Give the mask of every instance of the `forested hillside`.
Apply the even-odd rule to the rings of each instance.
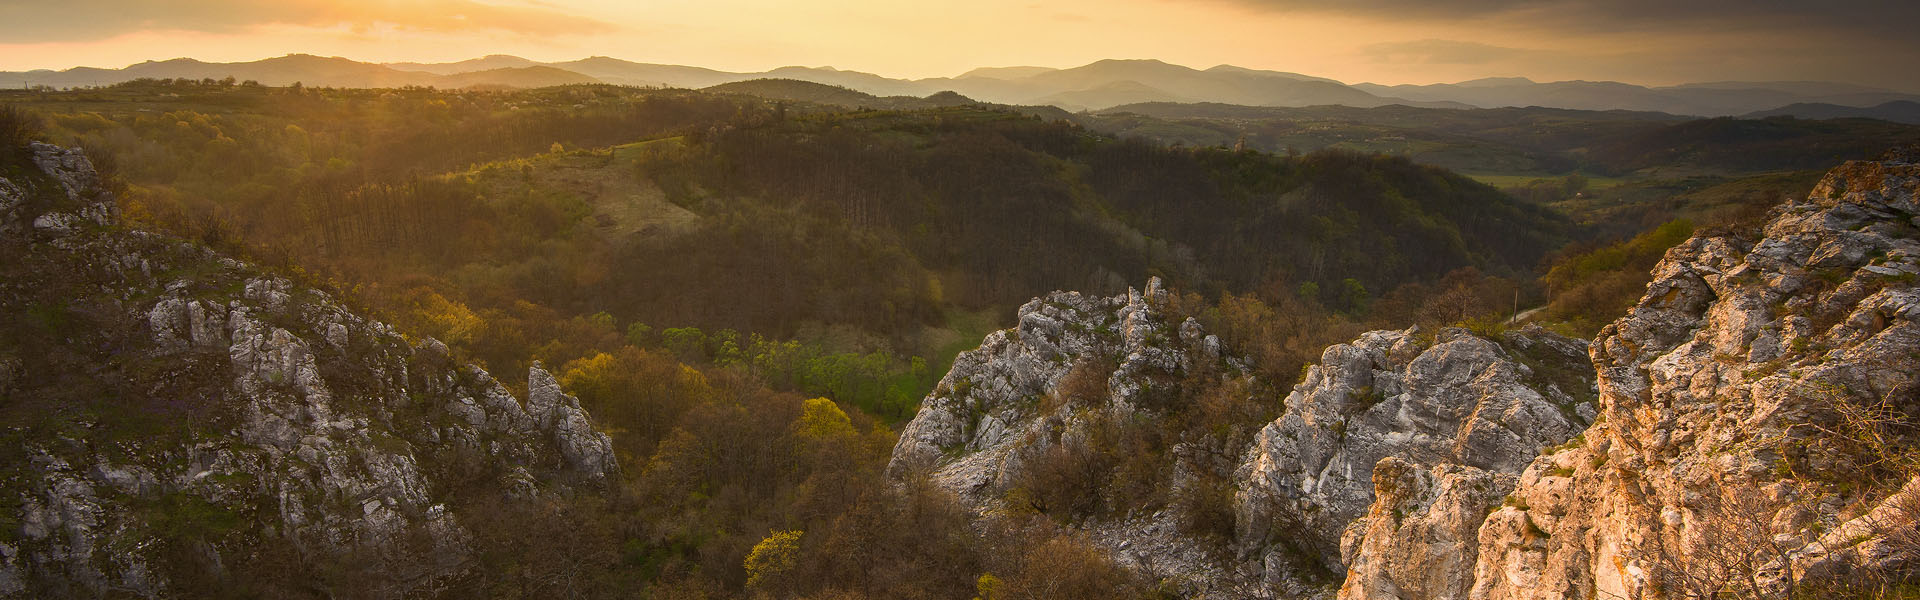
[[[18,101],[42,114],[52,139],[86,147],[125,181],[122,203],[131,219],[292,268],[503,373],[519,373],[529,359],[564,365],[633,347],[660,349],[697,364],[734,365],[779,387],[826,395],[897,420],[905,417],[954,353],[1006,318],[1012,306],[1054,288],[1112,292],[1152,274],[1215,299],[1231,293],[1310,321],[1403,320],[1431,302],[1462,302],[1442,280],[1506,279],[1480,291],[1525,288],[1535,263],[1575,233],[1564,218],[1459,176],[1396,158],[1337,152],[1291,157],[1217,149],[1170,149],[990,107],[968,105],[903,112],[838,110],[808,103],[604,86],[577,86],[518,92],[264,88],[205,82],[145,82],[100,89],[20,95]],[[1294,371],[1312,353],[1303,349],[1271,368]]]
[[[1510,313],[1529,306],[1558,328],[1586,336],[1640,297],[1654,262],[1696,230],[1750,234],[1778,193],[1805,181],[1793,172],[1694,183],[1618,182],[1618,195],[1584,196],[1569,176],[1558,199],[1532,199],[1399,156],[1330,149],[1300,154],[1158,144],[1010,109],[958,101],[909,110],[846,109],[795,98],[586,85],[513,92],[270,88],[214,82],[142,81],[101,89],[0,94],[9,198],[7,252],[17,255],[0,330],[0,384],[56,399],[65,379],[23,379],[45,357],[112,403],[14,402],[2,407],[24,456],[178,469],[159,445],[122,457],[59,445],[66,431],[118,439],[177,412],[182,443],[234,444],[216,424],[287,389],[327,401],[336,387],[369,416],[332,426],[364,453],[409,457],[436,438],[389,423],[393,405],[436,419],[467,419],[460,398],[479,394],[510,418],[518,395],[545,416],[578,398],[568,429],[489,428],[556,439],[554,454],[579,463],[577,439],[598,440],[606,489],[526,498],[512,480],[451,479],[391,502],[418,522],[478,523],[458,564],[399,565],[354,553],[243,553],[281,542],[277,513],[235,499],[268,498],[297,471],[227,468],[207,483],[141,484],[60,469],[16,472],[51,504],[78,498],[164,528],[125,530],[130,545],[163,533],[167,590],[303,596],[404,591],[463,596],[1162,598],[1188,584],[1122,567],[1082,530],[1094,518],[1201,539],[1178,552],[1287,551],[1238,532],[1235,464],[1261,426],[1289,408],[1280,394],[1314,374],[1330,343],[1369,339],[1387,355],[1474,338],[1524,345],[1545,333],[1504,334]],[[912,468],[885,473],[898,433],[924,398],[986,398],[952,362],[984,339],[1070,387],[993,397],[1008,415],[1036,406],[1070,416],[1119,391],[1164,420],[1118,412],[1019,475],[999,500],[1027,508],[983,519]],[[1508,376],[1585,398],[1585,374],[1520,352]],[[43,534],[23,572],[36,589],[99,583],[61,570]],[[91,173],[81,157],[31,139],[82,147],[106,177],[56,192],[40,157],[60,157],[62,172]],[[361,398],[356,382],[394,372],[454,372],[465,361],[492,375],[401,381]],[[264,338],[294,366],[255,372],[253,310],[285,330]],[[1386,392],[1358,383],[1322,394],[1370,411]],[[115,248],[114,269],[94,273],[73,240]],[[1049,337],[1095,340],[1082,357],[1048,356]],[[63,497],[50,473],[122,493]],[[957,403],[940,409],[978,435],[985,413]],[[1064,322],[1047,316],[1062,297],[1095,303]],[[1325,585],[1338,574],[1308,573],[1283,579]],[[225,384],[221,359],[250,369]],[[379,356],[355,351],[359,338],[378,339]],[[950,460],[944,443],[928,446],[927,460]],[[362,498],[325,507],[350,517]],[[54,213],[76,204],[87,224]],[[200,404],[166,404],[179,391]]]
[[[1488,234],[1502,218],[1552,235],[1566,222],[1467,180],[1395,159],[1342,153],[1287,159],[1245,152],[1169,150],[992,109],[840,114],[672,93],[593,88],[508,94],[264,89],[194,83],[37,96],[30,115],[8,106],[9,145],[43,137],[82,145],[113,170],[86,199],[115,203],[128,226],[166,231],[265,263],[237,266],[191,248],[150,285],[186,277],[175,320],[195,333],[190,306],[215,306],[233,293],[276,310],[365,309],[395,322],[414,342],[412,361],[476,360],[520,396],[572,393],[608,438],[621,476],[608,492],[524,504],[483,483],[432,489],[460,523],[477,523],[462,562],[430,582],[356,553],[244,553],[282,543],[270,514],[232,503],[281,485],[279,476],[219,471],[211,484],[133,488],[100,504],[176,530],[158,556],[167,589],[196,594],[383,594],[417,584],[458,595],[711,597],[856,593],[869,597],[1151,596],[1158,585],[1121,568],[1043,514],[1000,520],[984,533],[941,491],[882,480],[895,429],[955,352],[970,347],[1032,288],[1113,286],[1143,272],[1164,272],[1196,290],[1181,301],[1263,372],[1290,379],[1331,335],[1350,335],[1366,317],[1448,322],[1491,311],[1514,287],[1481,272],[1518,274],[1553,241],[1518,247],[1461,243],[1442,261],[1399,259],[1411,283],[1376,298],[1365,291],[1378,275],[1356,260],[1232,262],[1221,248],[1258,247],[1264,236],[1324,233],[1322,256],[1391,255],[1351,244]],[[349,386],[394,359],[357,356],[323,325],[301,324],[287,348],[320,348],[318,379],[298,384],[275,371],[230,393],[214,388],[218,373],[92,369],[107,356],[173,356],[171,346],[147,347],[151,293],[93,303],[73,258],[38,238],[20,238],[21,268],[63,286],[15,286],[3,348],[10,378],[19,378],[29,348],[53,348],[93,385],[123,390],[114,404],[7,404],[14,439],[31,452],[75,427],[136,436],[155,410],[188,411],[183,439],[222,443],[224,430],[194,425],[257,401],[250,385]],[[1219,229],[1152,201],[1155,193],[1197,200],[1193,209],[1248,216],[1250,227]],[[20,580],[36,589],[99,582],[60,573],[52,555],[35,554]],[[367,444],[402,455],[428,439],[370,431]],[[110,353],[79,334],[98,321],[123,334]],[[156,445],[122,458],[72,457],[171,465]],[[147,239],[110,220],[86,239]],[[1406,224],[1361,236],[1329,226],[1374,221]],[[516,382],[534,360],[545,360],[553,379]],[[217,567],[179,557],[198,547],[222,553]],[[432,146],[415,157],[384,146],[387,138]],[[9,163],[30,191],[44,185],[25,163]],[[568,134],[552,141],[516,134],[550,126]],[[166,404],[175,391],[206,399],[206,406]],[[206,330],[204,346],[245,333]],[[38,224],[37,203],[13,218]],[[415,401],[403,388],[380,402]]]
[[[1141,596],[1153,587],[1042,519],[1014,521],[980,532],[949,498],[918,485],[890,486],[880,478],[895,436],[887,425],[828,400],[769,390],[733,368],[691,368],[662,353],[627,348],[551,373],[534,364],[523,392],[510,392],[487,372],[449,356],[445,345],[364,317],[290,271],[241,262],[187,240],[128,228],[118,219],[111,191],[82,154],[52,145],[19,143],[36,136],[8,106],[0,109],[0,388],[5,454],[0,469],[7,510],[0,522],[0,597],[400,598],[455,597],[961,597],[995,585],[1009,593],[1064,589],[1080,597]]]

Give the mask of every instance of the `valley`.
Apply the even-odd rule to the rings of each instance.
[[[298,55],[247,63],[154,61],[123,69],[0,73],[0,141],[0,597],[1165,598],[1911,598],[1920,561],[1920,357],[1920,125],[1901,115],[1906,95],[1873,86],[1795,82],[1653,86],[1508,78],[1436,85],[1357,85],[1289,72],[1112,59],[1074,68],[987,68],[949,78],[895,79],[822,67],[737,72],[611,59],[369,63]]]

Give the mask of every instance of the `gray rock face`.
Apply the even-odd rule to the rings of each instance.
[[[1461,598],[1473,580],[1468,576],[1434,579],[1423,574],[1434,569],[1471,570],[1479,518],[1512,487],[1517,473],[1544,448],[1564,441],[1582,429],[1594,409],[1532,371],[1527,361],[1577,370],[1587,365],[1585,343],[1535,329],[1509,333],[1503,346],[1454,328],[1430,337],[1415,331],[1378,331],[1330,349],[1286,400],[1286,412],[1257,435],[1237,471],[1239,541],[1244,559],[1228,559],[1196,541],[1168,509],[1080,523],[1092,539],[1123,564],[1186,586],[1188,593],[1213,598],[1285,597],[1323,593],[1312,572],[1344,572],[1349,559],[1373,581],[1366,590],[1417,590]],[[1099,417],[1154,412],[1166,402],[1192,401],[1162,396],[1203,361],[1216,361],[1244,373],[1244,362],[1220,354],[1220,342],[1190,319],[1174,326],[1160,315],[1163,292],[1155,280],[1143,291],[1106,299],[1059,291],[1021,307],[1018,328],[989,335],[979,349],[962,354],[899,437],[890,470],[896,477],[920,470],[986,515],[992,512],[1027,462],[1053,447],[1081,443]],[[1058,404],[1090,366],[1102,381],[1102,400],[1063,411]],[[1376,505],[1376,463],[1399,483]],[[1182,482],[1181,463],[1169,465],[1175,487]],[[1440,548],[1452,553],[1443,561],[1425,556]],[[1591,379],[1578,382],[1580,393],[1590,389]],[[1221,473],[1235,471],[1231,456]]]
[[[1238,474],[1238,536],[1246,550],[1263,554],[1276,584],[1286,580],[1300,557],[1310,557],[1335,574],[1349,567],[1340,550],[1343,539],[1369,511],[1396,510],[1375,505],[1382,460],[1397,457],[1389,473],[1453,465],[1468,467],[1489,482],[1520,471],[1545,447],[1563,442],[1585,427],[1580,403],[1551,383],[1543,383],[1512,351],[1461,329],[1445,329],[1428,342],[1416,331],[1370,331],[1351,343],[1329,347],[1287,398],[1285,413],[1261,432]],[[1537,329],[1509,334],[1509,344],[1560,364],[1579,364],[1584,344]],[[1379,548],[1384,542],[1371,539],[1365,547]]]
[[[1920,292],[1913,283],[1920,266],[1920,164],[1892,160],[1850,163],[1829,173],[1806,200],[1783,204],[1757,242],[1731,237],[1696,237],[1668,252],[1641,302],[1628,315],[1605,328],[1593,344],[1604,423],[1585,433],[1583,445],[1536,459],[1522,475],[1511,505],[1491,514],[1482,528],[1472,598],[1676,597],[1715,577],[1760,582],[1761,593],[1783,594],[1790,583],[1854,567],[1914,563],[1920,544],[1893,542],[1914,534],[1920,511],[1900,508],[1915,488],[1895,482],[1878,484],[1861,462],[1875,462],[1874,452],[1913,452],[1912,430],[1894,426],[1880,451],[1847,442],[1850,410],[1911,424],[1920,392]],[[1718,562],[1712,557],[1751,546],[1788,554],[1752,564]]]
[[[318,290],[309,289],[187,243],[114,227],[112,205],[83,155],[40,144],[34,158],[46,177],[26,182],[0,180],[0,212],[9,238],[0,238],[5,259],[36,267],[46,280],[0,283],[0,305],[17,312],[39,285],[78,285],[112,294],[97,318],[128,334],[102,341],[113,349],[106,365],[183,365],[153,379],[155,391],[135,400],[158,407],[202,397],[207,424],[181,444],[94,440],[89,430],[24,430],[26,464],[0,468],[17,528],[0,547],[0,595],[168,596],[163,557],[151,554],[166,534],[153,523],[173,511],[214,522],[244,540],[201,550],[216,569],[228,552],[291,545],[307,556],[371,552],[401,577],[369,586],[381,595],[402,595],[412,585],[465,568],[467,531],[446,503],[449,494],[506,489],[545,494],[602,485],[616,470],[609,437],[594,430],[584,410],[538,365],[529,374],[531,396],[525,407],[484,371],[451,365],[444,345],[430,339],[411,345],[389,326],[360,317]],[[35,373],[19,373],[18,348],[0,347],[8,394],[33,398]]]
[[[81,151],[34,142],[31,146],[31,162],[40,169],[41,182],[7,181],[0,182],[0,239],[20,237],[31,231],[42,231],[61,235],[87,225],[105,226],[117,219],[117,209],[113,203],[86,200],[100,193],[102,188],[99,176]]]
[[[1163,322],[1155,306],[1165,303],[1165,291],[1154,277],[1144,293],[1132,290],[1125,296],[1094,298],[1075,292],[1055,292],[1020,307],[1017,328],[990,333],[976,350],[963,352],[901,433],[888,468],[896,477],[912,469],[931,469],[936,480],[977,505],[997,495],[1015,448],[1031,449],[1036,438],[1058,438],[1043,432],[1062,423],[1048,423],[1039,410],[1042,399],[1056,392],[1066,374],[1083,362],[1100,363],[1107,392],[1106,409],[1123,415],[1140,409],[1154,383],[1182,377],[1195,360],[1231,361],[1242,371],[1245,363],[1213,353],[1194,356],[1182,348],[1174,328]],[[1218,349],[1218,339],[1198,333],[1198,324],[1188,320],[1189,337]]]
[[[1439,464],[1423,468],[1399,458],[1387,457],[1376,464],[1373,475],[1375,501],[1367,514],[1348,528],[1342,553],[1349,568],[1338,598],[1349,600],[1384,598],[1420,598],[1436,600],[1460,600],[1468,597],[1473,584],[1472,571],[1478,547],[1478,532],[1487,512],[1498,505],[1515,484],[1516,476],[1455,464]]]
[[[562,392],[557,381],[537,361],[530,367],[528,408],[536,427],[540,430],[550,432],[552,445],[558,449],[568,468],[598,478],[617,471],[610,437],[593,429],[589,417],[576,398]]]
[[[977,349],[959,354],[951,370],[922,403],[919,413],[902,430],[888,469],[895,478],[919,471],[985,516],[999,509],[1012,479],[1027,462],[1057,446],[1084,444],[1098,420],[1154,415],[1170,402],[1181,402],[1174,388],[1201,363],[1222,366],[1225,373],[1245,373],[1245,362],[1220,353],[1220,342],[1191,319],[1172,325],[1161,313],[1168,296],[1156,277],[1142,290],[1104,299],[1073,292],[1055,292],[1020,307],[1017,328],[989,334]],[[1081,522],[1091,541],[1106,549],[1121,564],[1177,584],[1198,596],[1222,598],[1264,597],[1264,590],[1242,584],[1258,580],[1214,559],[1214,555],[1180,527],[1169,510]],[[1075,370],[1098,380],[1099,398],[1060,401]],[[1182,485],[1177,465],[1168,465],[1172,485]]]

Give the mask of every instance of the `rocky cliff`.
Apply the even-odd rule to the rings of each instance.
[[[1187,445],[1164,448],[1139,441],[1143,435],[1167,439],[1159,424],[1202,387],[1249,379],[1245,362],[1222,352],[1220,341],[1189,317],[1175,322],[1167,313],[1168,295],[1156,277],[1143,289],[1112,297],[1097,297],[1057,291],[1020,307],[1017,327],[988,335],[978,349],[962,353],[901,433],[888,469],[895,478],[921,472],[985,516],[1038,509],[1075,525],[1122,563],[1195,593],[1220,597],[1245,597],[1259,592],[1251,575],[1217,559],[1216,553],[1166,506],[1166,498],[1192,484],[1199,469],[1231,472],[1233,456],[1220,461],[1183,458]],[[1147,483],[1123,490],[1117,479]]]
[[[1241,362],[1221,355],[1219,339],[1203,334],[1191,318],[1176,328],[1165,322],[1156,307],[1167,300],[1157,277],[1143,291],[1131,290],[1125,295],[1105,298],[1058,291],[1020,307],[1017,328],[990,333],[977,349],[961,353],[914,418],[903,428],[888,469],[896,475],[913,468],[933,468],[935,480],[977,504],[994,497],[1020,450],[1056,441],[1078,415],[1049,414],[1042,400],[1062,395],[1061,383],[1074,368],[1086,365],[1105,390],[1098,402],[1108,411],[1125,414],[1140,408],[1155,384],[1178,380],[1199,360]],[[1204,349],[1198,357],[1187,352],[1182,341]]]
[[[1329,347],[1285,400],[1286,411],[1259,433],[1238,472],[1237,538],[1243,549],[1261,560],[1269,583],[1283,590],[1302,589],[1300,580],[1318,570],[1334,579],[1349,571],[1392,579],[1432,571],[1450,561],[1472,563],[1471,523],[1463,534],[1459,515],[1429,509],[1439,498],[1476,504],[1497,499],[1513,486],[1514,477],[1544,448],[1560,443],[1584,429],[1595,413],[1591,403],[1574,394],[1590,395],[1591,373],[1583,370],[1585,344],[1537,328],[1508,332],[1497,342],[1454,327],[1428,335],[1416,330],[1368,332],[1352,342]],[[1407,592],[1420,597],[1447,597],[1440,582],[1403,582]],[[1381,547],[1388,538],[1411,535],[1416,531],[1427,532],[1420,547],[1388,550]],[[1481,512],[1471,509],[1474,525]]]
[[[1508,502],[1485,520],[1478,533],[1478,561],[1470,574],[1474,599],[1696,597],[1723,593],[1767,597],[1849,590],[1875,594],[1875,586],[1910,578],[1920,562],[1920,484],[1913,484],[1920,427],[1920,289],[1920,166],[1910,154],[1844,165],[1827,174],[1807,199],[1783,204],[1757,240],[1737,235],[1699,236],[1668,252],[1640,304],[1600,333],[1590,351],[1599,373],[1600,421],[1571,447],[1539,457],[1526,470]]]
[[[1920,243],[1920,156],[1910,153],[1836,168],[1803,200],[1782,205],[1760,233],[1697,236],[1667,253],[1640,303],[1588,344],[1529,327],[1488,339],[1462,330],[1373,332],[1329,349],[1284,399],[1284,412],[1250,440],[1234,474],[1235,558],[1192,552],[1194,531],[1152,515],[1079,522],[1116,555],[1144,569],[1200,573],[1202,594],[1220,597],[1332,595],[1347,598],[1565,599],[1875,595],[1913,585],[1920,572]],[[1139,392],[1159,389],[1212,360],[1233,364],[1192,322],[1173,327],[1159,319],[1157,282],[1144,292],[1106,300],[1059,292],[1022,307],[1019,328],[995,334],[960,361],[901,436],[893,470],[927,469],[935,480],[984,507],[1009,501],[1010,482],[1045,452],[1097,434],[1097,415],[1156,413],[1193,397],[1140,401]],[[1069,401],[1086,371],[1098,376],[1101,403],[1080,406]]]
[[[1243,362],[1229,355],[1190,318],[1175,326],[1165,314],[1166,294],[1155,279],[1144,290],[1106,299],[1059,291],[1021,307],[1018,327],[989,335],[979,349],[963,354],[901,434],[890,469],[898,476],[921,470],[987,515],[1033,503],[1085,530],[1122,563],[1188,586],[1188,593],[1220,599],[1314,594],[1347,570],[1342,536],[1361,567],[1413,572],[1438,566],[1422,557],[1382,559],[1366,551],[1369,525],[1409,520],[1452,531],[1450,559],[1471,567],[1477,521],[1513,486],[1517,475],[1543,448],[1559,444],[1584,429],[1595,413],[1584,343],[1535,329],[1511,332],[1497,343],[1460,329],[1369,332],[1352,343],[1333,346],[1278,405],[1286,407],[1277,421],[1252,423],[1245,436],[1177,442],[1143,469],[1160,471],[1173,499],[1213,467],[1239,496],[1226,507],[1237,524],[1226,540],[1208,540],[1191,520],[1164,506],[1130,506],[1122,513],[1065,514],[1033,498],[1036,476],[1090,468],[1080,449],[1112,443],[1111,422],[1144,423],[1171,438],[1175,422],[1211,390],[1194,379],[1249,379]],[[1376,493],[1375,463],[1403,465],[1413,487],[1432,484],[1426,470],[1472,477],[1472,492],[1441,493],[1472,498],[1471,524],[1416,508],[1411,516],[1369,517]],[[1124,468],[1100,472],[1099,484],[1074,489],[1083,495],[1124,495]],[[1397,486],[1389,495],[1402,503],[1432,502],[1425,491],[1405,499]],[[1226,448],[1222,453],[1191,452],[1196,447]]]
[[[445,346],[431,339],[410,342],[389,326],[357,315],[327,294],[183,241],[119,227],[112,200],[84,155],[36,143],[29,164],[9,165],[0,180],[0,390],[7,429],[1,463],[0,596],[177,596],[185,584],[220,587],[239,570],[275,565],[320,578],[331,568],[362,579],[351,586],[373,596],[396,596],[469,568],[461,503],[504,494],[525,498],[600,486],[616,474],[610,441],[536,363],[524,404],[482,369],[453,363]],[[378,561],[379,569],[352,569],[353,561]]]

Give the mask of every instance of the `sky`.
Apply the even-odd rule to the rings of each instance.
[[[1650,85],[1714,81],[1820,80],[1920,91],[1920,38],[1907,30],[1920,19],[1920,0],[1055,0],[454,0],[0,0],[0,71],[89,66],[116,68],[144,61],[182,57],[235,62],[302,52],[374,62],[445,62],[501,53],[554,62],[598,55],[637,61],[693,65],[732,71],[760,71],[786,65],[829,66],[905,78],[952,76],[980,66],[1076,66],[1107,58],[1150,58],[1200,68],[1221,64],[1304,73],[1349,82],[1426,84],[1498,76],[1522,76],[1541,81],[1610,80]]]

